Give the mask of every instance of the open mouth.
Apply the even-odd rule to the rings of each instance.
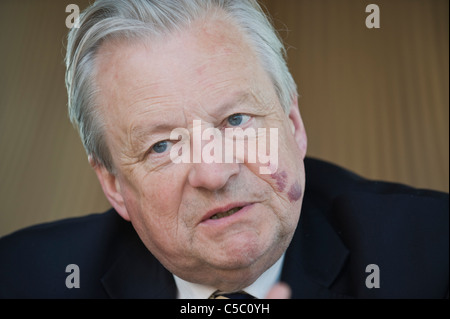
[[[222,218],[227,217],[232,215],[241,209],[243,207],[236,207],[227,211],[218,213],[209,218],[214,220]]]

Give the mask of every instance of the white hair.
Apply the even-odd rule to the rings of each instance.
[[[285,60],[286,52],[282,43],[268,18],[256,0],[98,0],[80,15],[80,27],[71,29],[68,36],[66,59],[66,85],[68,93],[68,105],[70,121],[77,127],[84,146],[88,155],[98,164],[105,166],[110,172],[114,171],[110,154],[103,137],[103,128],[99,108],[95,106],[96,86],[95,79],[95,69],[96,55],[101,44],[109,39],[121,38],[126,39],[137,39],[153,36],[167,35],[176,30],[181,30],[188,27],[191,22],[207,15],[217,12],[225,13],[242,31],[255,51],[263,67],[271,78],[281,105],[285,112],[289,112],[292,101],[297,95],[296,85],[289,71]]]

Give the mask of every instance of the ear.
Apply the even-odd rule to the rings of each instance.
[[[120,184],[116,176],[107,170],[103,165],[99,164],[89,155],[89,163],[93,168],[95,172],[100,183],[104,193],[110,203],[123,219],[130,221],[130,218],[126,208],[120,187]]]
[[[307,147],[307,137],[305,129],[299,110],[297,97],[294,97],[292,103],[290,110],[289,115],[288,115],[292,133],[301,152],[303,159],[306,155]]]

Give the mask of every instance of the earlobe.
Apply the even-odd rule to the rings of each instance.
[[[97,163],[89,156],[89,161],[95,172],[105,195],[108,200],[121,217],[130,222],[130,218],[125,205],[121,191],[119,182],[116,176],[110,172],[102,165]]]
[[[303,159],[306,155],[307,147],[307,137],[303,122],[300,113],[298,105],[297,96],[293,100],[289,114],[289,121],[291,129],[294,135],[295,140],[301,152]]]

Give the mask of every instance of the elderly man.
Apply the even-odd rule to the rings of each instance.
[[[66,85],[68,90],[70,118],[78,129],[92,166],[113,209],[109,212],[37,226],[3,238],[0,242],[0,297],[74,298],[215,298],[221,295],[255,298],[334,298],[345,297],[374,298],[442,298],[448,295],[448,195],[389,183],[371,182],[328,163],[306,158],[307,138],[297,103],[296,86],[286,66],[282,44],[256,1],[228,0],[98,0],[82,14],[80,28],[71,30],[68,40]],[[76,285],[65,271],[68,265],[76,265]],[[238,141],[244,146],[245,153],[238,153]]]

